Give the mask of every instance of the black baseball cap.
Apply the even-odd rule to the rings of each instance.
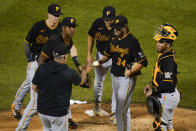
[[[73,27],[78,26],[76,23],[76,19],[72,17],[65,17],[62,21],[62,26],[72,26]]]
[[[116,11],[114,7],[110,6],[105,6],[107,7],[104,7],[103,12],[103,14],[102,18],[106,21],[113,20],[115,17]]]
[[[58,56],[67,55],[65,54],[69,53],[69,51],[66,45],[64,44],[57,44],[54,48],[53,54],[55,55],[53,56]]]
[[[52,4],[48,6],[48,13],[49,13],[54,16],[59,17],[61,14],[62,16],[61,10],[59,5],[55,4]]]
[[[115,29],[119,30],[124,27],[128,24],[128,21],[126,17],[122,15],[118,15],[120,16],[116,16],[115,21],[115,22],[111,24],[111,27]]]

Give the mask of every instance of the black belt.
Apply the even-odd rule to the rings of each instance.
[[[116,77],[125,77],[125,75],[117,75],[113,74],[115,78]]]
[[[168,94],[175,92],[175,89],[170,91],[164,91],[160,93],[170,93]]]

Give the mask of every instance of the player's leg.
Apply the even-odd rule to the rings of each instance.
[[[71,109],[71,104],[68,109],[68,124],[69,122],[68,126],[69,124],[69,128],[74,129],[76,129],[77,128],[79,124],[77,123],[72,120]]]
[[[130,118],[131,120],[130,113],[130,104],[132,93],[134,89],[136,80],[135,78],[131,78],[130,80],[130,78],[122,77],[118,77],[118,89],[119,87],[118,93],[118,97],[116,98],[117,102],[116,111],[117,127],[118,131],[125,131],[123,130],[129,131],[130,129]]]
[[[25,80],[19,88],[17,92],[11,108],[12,108],[13,115],[16,119],[20,120],[21,118],[22,117],[20,112],[22,108],[22,104],[25,97],[28,92],[29,92],[31,84],[30,86],[30,68],[27,68],[26,80],[25,78]]]
[[[173,117],[173,113],[175,109],[176,109],[178,104],[180,100],[180,95],[177,89],[176,88],[175,92],[171,93],[164,93],[162,94],[162,98],[159,98],[159,99],[162,104],[163,109],[162,113],[161,120],[164,124],[161,125],[162,129],[168,131],[166,130],[170,130],[172,131],[173,129],[173,121],[172,123]]]
[[[116,104],[115,93],[114,89],[115,85],[114,81],[114,77],[112,73],[110,73],[111,78],[112,82],[112,91],[111,104],[111,112],[110,119],[110,123],[115,124],[116,124],[116,112],[115,114],[116,108]]]
[[[43,114],[39,113],[38,114],[43,126],[43,131],[51,131],[52,129],[52,128],[49,118],[47,117],[50,117]]]
[[[65,116],[57,117],[50,117],[49,119],[52,127],[52,131],[68,131],[68,118],[67,120],[68,116],[66,114]]]
[[[29,103],[25,109],[25,112],[24,110],[23,115],[18,125],[17,129],[27,129],[30,122],[35,114],[37,114],[37,99],[38,95],[31,87],[30,89],[30,101]],[[31,83],[32,80],[34,75],[37,68],[38,68],[38,64],[37,62],[33,62],[30,66],[29,77]],[[32,83],[29,84],[32,85]]]
[[[95,107],[94,111],[96,115],[100,115],[99,114],[101,111],[101,101],[102,97],[103,85],[104,80],[108,70],[108,68],[105,68],[102,64],[100,67],[99,65],[96,69],[95,67],[95,72],[94,87],[94,91],[95,103]],[[97,51],[96,60],[100,59],[102,55],[98,52]]]
[[[36,92],[35,94],[34,92],[34,99],[31,99],[29,103],[25,109],[22,116],[21,120],[19,122],[18,127],[17,125],[16,131],[26,130],[27,129],[30,122],[35,114],[37,114],[37,106],[36,102],[37,103],[35,99]]]

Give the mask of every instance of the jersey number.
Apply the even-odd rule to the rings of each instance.
[[[121,64],[124,68],[126,64],[126,60],[123,60],[122,62],[121,58],[118,58],[117,65],[119,65],[120,66]]]

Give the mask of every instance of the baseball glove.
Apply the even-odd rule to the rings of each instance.
[[[84,83],[85,84],[80,85],[81,87],[86,88],[90,88],[91,86],[92,81],[91,83],[91,77],[89,73],[91,69],[92,68],[88,66],[84,66],[81,68],[83,69],[81,70],[86,72],[86,79]],[[80,73],[82,73],[81,71]]]
[[[156,117],[160,117],[161,115],[162,110],[162,106],[160,102],[157,97],[151,95],[149,96],[148,96],[146,101],[147,103],[148,112],[152,115]]]
[[[80,85],[81,87],[86,88],[90,88],[91,86],[91,77],[89,73],[86,74],[86,79],[84,83],[85,84]]]

